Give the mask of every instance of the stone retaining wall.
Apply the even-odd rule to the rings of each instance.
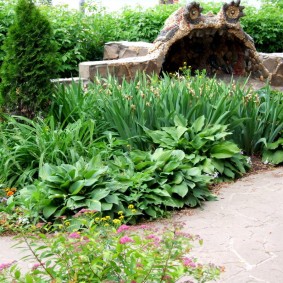
[[[259,56],[264,65],[268,71],[272,74],[271,77],[271,85],[276,86],[282,86],[283,84],[283,53],[259,53]]]
[[[120,80],[124,79],[129,80],[133,79],[138,71],[144,72],[149,75],[154,73],[158,74],[162,64],[162,61],[157,56],[148,54],[150,55],[142,56],[138,57],[138,56],[119,59],[113,60],[109,60],[89,62],[83,62],[79,64],[79,73],[80,77],[88,80],[93,81],[94,77],[98,75],[104,78],[106,78],[109,74],[116,77]]]

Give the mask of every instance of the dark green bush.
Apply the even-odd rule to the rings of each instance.
[[[261,52],[265,52],[269,53],[274,52],[283,52],[283,7],[277,6],[271,4],[267,4],[262,6],[262,8],[258,10],[249,8],[246,13],[248,15],[241,20],[243,27],[246,32],[253,37],[257,50]]]
[[[140,41],[153,42],[159,33],[163,26],[165,21],[180,5],[161,5],[150,9],[142,10],[125,9],[121,15],[118,19],[118,24],[121,31],[120,35],[118,39],[132,41]]]
[[[40,13],[39,9],[35,6],[31,0],[19,0],[17,5],[14,23],[10,27],[4,43],[3,49],[5,53],[4,61],[1,67],[1,92],[4,99],[4,106],[8,112],[20,114],[29,117],[34,117],[37,111],[41,111],[47,107],[49,102],[52,89],[52,85],[50,79],[56,77],[58,64],[56,49],[56,44],[51,40],[52,36],[52,29],[47,19]]]
[[[41,8],[42,13],[51,20],[51,24],[54,31],[54,39],[59,47],[58,52],[60,54],[59,58],[60,62],[60,77],[73,77],[78,75],[78,64],[83,61],[87,61],[100,60],[103,55],[103,47],[105,42],[110,41],[117,38],[115,33],[119,34],[119,29],[117,29],[116,18],[111,14],[103,13],[105,12],[98,7],[92,15],[83,14],[82,12],[74,10],[69,10],[64,7],[53,7],[45,6]]]
[[[7,2],[7,1],[0,0],[0,46],[2,46],[5,38],[7,35],[8,29],[11,25],[13,22],[15,13],[14,8],[16,1],[14,0],[9,1],[9,5]],[[0,49],[0,64],[2,64],[5,54],[4,50],[1,47]]]

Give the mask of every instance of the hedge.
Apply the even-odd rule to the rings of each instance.
[[[40,10],[48,17],[55,32],[54,36],[59,46],[59,51],[61,60],[60,75],[62,77],[77,76],[78,62],[92,60],[101,60],[103,53],[104,42],[120,40],[152,42],[157,36],[167,17],[177,9],[180,5],[161,5],[146,10],[140,9],[126,9],[121,13],[108,13],[100,7],[95,6],[89,7],[95,12],[91,14],[84,14],[79,11],[69,10],[63,7],[52,7],[43,5]],[[265,52],[283,52],[283,7],[277,3],[273,4],[264,4],[260,10],[249,7],[245,9],[246,17],[242,18],[241,22],[246,32],[253,37],[258,51]],[[0,0],[0,45],[2,46],[8,27],[13,23],[13,10],[16,0],[7,1],[5,0]],[[214,12],[218,12],[222,4],[209,3],[204,5],[204,13],[211,9]],[[0,51],[0,63],[2,63],[4,54],[3,51]]]

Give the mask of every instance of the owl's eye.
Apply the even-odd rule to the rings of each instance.
[[[227,4],[227,3],[223,5],[223,13],[225,18],[228,23],[234,23],[238,22],[239,19],[244,16],[243,9],[245,8],[244,6],[240,6],[240,1],[233,1],[229,4]]]
[[[185,19],[188,23],[193,24],[198,24],[201,20],[201,13],[203,9],[203,8],[199,6],[201,5],[195,2],[191,2],[193,3],[188,4],[185,9],[184,16]]]

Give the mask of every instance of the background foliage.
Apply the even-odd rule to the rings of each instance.
[[[87,9],[94,12],[91,14],[84,14],[79,11],[71,10],[67,10],[66,7],[54,7],[43,4],[40,8],[50,21],[54,32],[54,38],[59,46],[60,60],[60,77],[69,77],[77,75],[77,67],[79,62],[97,60],[101,59],[103,55],[103,47],[105,42],[118,40],[141,41],[139,40],[151,42],[155,39],[162,27],[167,17],[180,6],[178,5],[161,5],[154,8],[146,9],[126,9],[121,13],[108,13],[102,8],[95,5],[88,6]],[[242,18],[241,22],[246,32],[254,38],[257,49],[262,52],[281,52],[283,44],[283,10],[281,1],[264,2],[265,4],[258,10],[248,7],[245,9],[246,17]],[[12,24],[14,12],[15,0],[8,1],[4,0],[0,0],[0,47],[6,35],[8,27]],[[218,12],[222,4],[220,3],[201,3],[204,8],[204,14],[208,11]],[[0,50],[0,64],[3,60],[4,52]]]

